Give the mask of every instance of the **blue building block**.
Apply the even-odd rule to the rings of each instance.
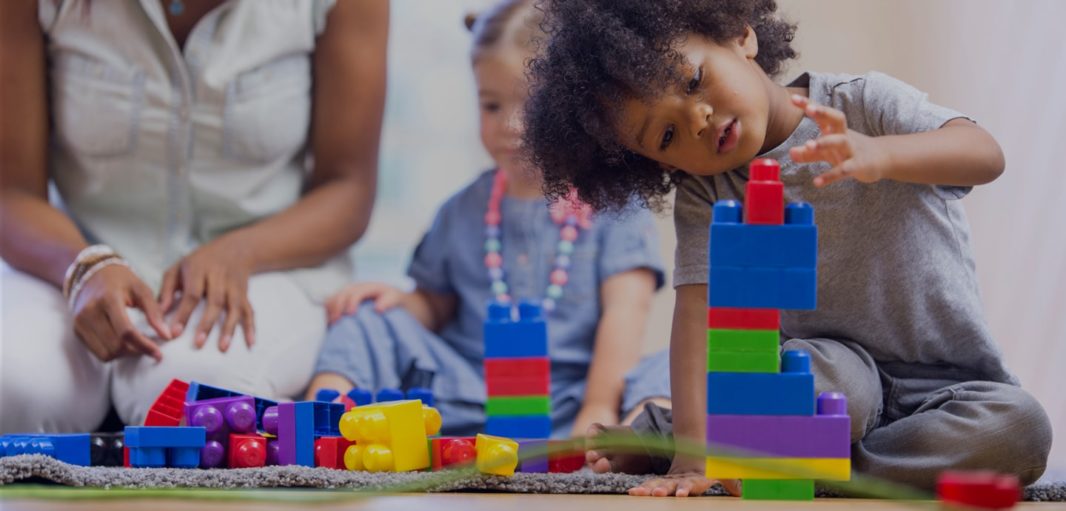
[[[313,404],[314,423],[313,428],[315,437],[324,436],[331,436],[336,437],[341,436],[339,429],[339,424],[341,416],[345,413],[345,405],[341,403],[320,402],[316,401]]]
[[[358,406],[362,406],[370,404],[373,402],[373,393],[368,390],[360,388],[354,388],[347,393],[347,397]]]
[[[404,400],[404,393],[400,389],[394,388],[381,388],[377,393],[374,400],[379,403]]]
[[[713,205],[712,214],[712,223],[721,224],[742,224],[742,206],[736,200],[719,200]],[[805,202],[794,202],[786,205],[784,212],[784,225],[814,225],[814,212],[812,206]]]
[[[528,473],[549,473],[549,445],[547,439],[527,439],[519,441],[519,464],[518,471]]]
[[[186,402],[205,400],[210,399],[243,396],[247,394],[208,385],[191,380],[186,396]],[[263,431],[262,416],[267,407],[277,406],[277,402],[263,398],[252,396],[254,400],[255,404],[257,419],[257,428]]]
[[[52,457],[71,465],[89,466],[91,462],[91,440],[89,434],[19,434],[15,435],[7,435],[0,437],[0,457],[22,454],[40,454]]]
[[[408,389],[405,399],[412,400],[420,400],[424,405],[433,407],[435,403],[434,394],[429,388],[416,387]]]
[[[278,404],[278,440],[279,444],[278,465],[299,465],[313,467],[314,463],[315,417],[314,402],[296,402]]]
[[[322,388],[317,391],[315,396],[314,401],[319,402],[327,402],[325,403],[333,402],[336,398],[340,396],[340,392],[336,389]]]
[[[518,306],[519,317],[517,321],[512,320],[510,303],[492,302],[488,307],[488,314],[484,326],[485,358],[501,358],[544,357],[548,356],[547,326],[540,306],[534,303],[524,302]]]
[[[206,427],[171,427],[127,426],[125,430],[125,442],[130,454],[130,465],[134,467],[159,467],[194,468],[199,465],[201,449],[206,444]]]
[[[709,415],[800,415],[811,416],[815,414],[814,380],[810,368],[810,357],[805,351],[789,350],[782,354],[781,373],[748,373],[708,372],[707,377],[707,403]]]
[[[711,268],[726,266],[731,267],[784,268],[815,269],[817,262],[817,228],[812,225],[768,225],[724,224],[714,223],[710,225],[709,242],[709,260]]]
[[[486,433],[495,436],[500,436],[513,439],[538,439],[550,437],[552,424],[550,416],[491,416],[487,418],[486,427]]]
[[[723,267],[711,266],[709,273],[708,292],[708,306],[715,307],[757,308],[778,309],[812,309],[816,308],[817,275],[814,269],[802,269]]]

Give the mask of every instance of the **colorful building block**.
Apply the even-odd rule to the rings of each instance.
[[[261,467],[266,465],[267,452],[267,439],[259,435],[253,434],[231,434],[229,437],[229,443],[227,451],[228,457],[227,467],[232,468],[248,468]]]
[[[730,223],[712,223],[709,232],[709,242],[710,266],[785,268],[812,269],[816,268],[817,258],[817,229],[813,224],[803,225],[757,225]]]
[[[525,377],[519,378],[506,378],[498,377],[486,379],[486,390],[488,396],[515,396],[538,395],[550,395],[550,374],[545,374],[540,376]]]
[[[549,472],[554,473],[569,473],[574,472],[583,468],[586,462],[586,455],[584,451],[580,449],[560,449],[565,444],[572,444],[572,441],[550,441],[549,444],[552,448],[549,458]]]
[[[315,436],[341,436],[338,427],[341,416],[346,412],[344,404],[339,403],[321,402],[315,401],[313,405],[314,423],[313,428]]]
[[[16,434],[0,436],[0,457],[27,454],[38,454],[48,456],[73,465],[90,466],[92,459],[91,439],[89,434]]]
[[[708,351],[708,371],[740,373],[744,372],[751,373],[777,373],[779,366],[779,360],[776,350],[772,352],[748,352]]]
[[[435,404],[435,398],[431,389],[422,387],[414,387],[406,390],[406,399],[411,400],[419,400],[426,406],[433,407]]]
[[[780,346],[780,330],[751,330],[717,329],[708,329],[708,352],[747,352],[778,353]]]
[[[551,434],[551,418],[545,414],[535,416],[488,416],[486,423],[486,432],[491,435],[520,439],[529,439],[548,438]]]
[[[716,373],[712,372],[707,374],[708,390],[708,413],[712,415],[814,415],[815,403],[813,377],[810,373]]]
[[[314,465],[317,467],[323,467],[344,470],[344,454],[351,445],[351,442],[342,437],[336,436],[326,436],[315,439],[314,456]]]
[[[752,457],[842,458],[850,456],[850,419],[847,415],[839,416],[782,416],[760,415],[709,415],[707,421],[707,439],[709,452],[714,453],[720,450],[724,455],[743,456],[743,452],[749,452]]]
[[[251,396],[238,396],[234,397],[218,398],[186,403],[184,413],[187,424],[193,426],[203,426],[206,430],[209,437],[214,437],[218,435],[227,436],[230,432],[237,433],[247,433],[255,431],[257,424],[257,416],[254,400]]]
[[[948,471],[943,473],[938,477],[937,486],[938,499],[943,503],[951,505],[967,506],[979,509],[1011,509],[1022,497],[1022,491],[1017,477],[1012,475],[1000,474],[990,471]]]
[[[344,458],[346,467],[351,470],[384,471],[401,472],[428,468],[430,464],[427,432],[436,433],[440,426],[439,413],[426,413],[420,401],[395,401],[356,407],[344,414],[340,422],[340,430],[345,439],[357,443],[346,450]]]
[[[549,440],[545,439],[525,439],[518,440],[519,448],[519,460],[518,471],[526,473],[548,473],[550,468],[549,463]]]
[[[431,467],[435,470],[472,463],[476,459],[477,455],[474,437],[452,437],[448,438],[434,438],[430,440],[431,460]]]
[[[123,465],[123,453],[125,445],[123,432],[117,433],[94,433],[90,435],[90,464],[93,466],[108,466],[115,467]],[[4,455],[1,448],[0,450],[0,456]]]
[[[732,330],[767,330],[780,331],[780,311],[776,309],[762,309],[727,307],[708,307],[707,325],[709,329]]]
[[[712,266],[709,273],[708,294],[708,303],[710,307],[729,307],[795,309],[815,309],[816,303],[817,276],[815,269],[794,269]]]
[[[814,499],[815,488],[813,480],[773,480],[747,479],[743,482],[743,500],[788,500],[799,501],[804,500],[809,501]]]
[[[783,186],[780,180],[780,167],[777,161],[772,159],[755,159],[749,166],[749,179],[746,185],[744,218],[746,224],[781,224],[783,220],[783,211],[782,207],[784,203]]]
[[[128,449],[130,466],[135,467],[158,467],[193,468],[199,465],[201,448],[206,444],[206,429],[202,427],[173,427],[127,426],[125,430],[125,442]]]
[[[504,396],[488,397],[486,404],[486,414],[489,416],[517,416],[540,415],[549,415],[551,412],[551,400],[549,395],[540,395],[538,396]]]
[[[493,358],[484,360],[484,370],[486,379],[503,378],[528,378],[544,376],[550,374],[551,368],[550,359],[546,357],[531,357],[527,358]]]
[[[795,458],[777,457],[753,458],[708,456],[706,464],[706,474],[709,479],[736,479],[793,480],[807,478],[825,480],[850,480],[851,458]]]
[[[144,423],[145,426],[178,426],[183,416],[184,401],[189,388],[189,383],[174,378],[157,397],[147,412]]]
[[[314,401],[319,402],[324,402],[328,403],[332,402],[342,395],[339,390],[328,388],[321,388],[315,393]]]
[[[541,307],[537,304],[526,302],[521,303],[518,308],[519,316],[517,321],[512,320],[511,304],[495,302],[489,305],[487,319],[484,324],[485,359],[496,358],[535,357],[548,357],[547,327]]]
[[[366,389],[354,388],[345,395],[357,406],[361,406],[373,403],[373,393]]]
[[[404,400],[404,394],[400,389],[394,388],[383,388],[379,389],[375,397],[375,401],[379,403]]]
[[[475,448],[477,453],[476,462],[477,469],[481,472],[487,474],[505,476],[513,476],[518,464],[518,456],[519,446],[517,442],[508,438],[483,434],[477,434],[475,444]]]
[[[310,467],[314,466],[314,402],[280,403],[277,407],[277,434],[279,442],[279,465],[298,465]]]
[[[244,396],[246,394],[218,387],[215,387],[198,382],[192,380],[189,385],[185,400],[186,402],[201,401],[211,399]],[[263,429],[261,420],[264,413],[267,408],[277,406],[278,402],[255,396],[250,396],[253,398],[256,410],[256,414],[259,419],[258,428]]]

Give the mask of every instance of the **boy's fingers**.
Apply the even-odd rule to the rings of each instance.
[[[815,176],[814,182],[815,186],[822,187],[845,178],[852,177],[851,160],[848,160],[843,163],[816,177]]]
[[[808,98],[793,94],[792,99],[793,104],[803,109],[805,114],[817,123],[824,134],[843,133],[847,130],[845,114],[841,111],[833,108],[813,103]]]

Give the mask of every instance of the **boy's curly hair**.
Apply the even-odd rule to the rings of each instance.
[[[751,25],[760,43],[756,62],[770,77],[778,74],[783,62],[797,55],[791,46],[795,26],[777,17],[775,0],[543,0],[537,7],[545,11],[544,29],[550,37],[538,56],[530,62],[531,95],[526,107],[525,145],[533,163],[543,172],[545,193],[552,198],[564,197],[571,187],[576,188],[581,199],[597,209],[619,210],[632,200],[661,212],[667,195],[681,175],[626,149],[617,141],[616,114],[625,98],[652,99],[681,78],[676,74],[682,59],[673,47],[687,34],[698,33],[721,42],[741,35]]]

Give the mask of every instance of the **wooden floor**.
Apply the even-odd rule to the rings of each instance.
[[[838,499],[821,499],[808,503],[754,502],[725,497],[681,498],[641,498],[611,495],[533,495],[511,494],[417,494],[413,495],[384,495],[361,498],[341,497],[337,500],[311,502],[290,500],[285,498],[272,502],[267,498],[261,500],[219,501],[165,499],[142,499],[44,500],[0,499],[0,509],[7,511],[30,511],[59,509],[81,511],[171,511],[227,511],[241,509],[263,509],[274,510],[299,509],[357,511],[361,510],[474,511],[638,511],[740,509],[753,511],[799,509],[825,509],[845,511],[857,511],[941,509],[935,502],[917,502]],[[1066,503],[1023,503],[1014,509],[1025,510],[1039,510],[1066,509]]]

